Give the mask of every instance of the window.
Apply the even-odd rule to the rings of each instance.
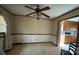
[[[6,32],[6,27],[7,25],[3,17],[3,16],[0,15],[0,32]]]

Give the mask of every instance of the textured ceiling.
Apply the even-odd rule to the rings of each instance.
[[[79,22],[79,17],[73,17],[75,18],[68,19],[65,21],[77,22]]]
[[[59,16],[65,13],[78,7],[79,7],[79,4],[40,4],[40,8],[42,8],[46,6],[49,6],[50,8],[50,10],[43,11],[44,13],[48,15],[52,18],[58,17]],[[32,8],[36,8],[36,4],[20,4],[14,5],[16,4],[12,5],[11,4],[9,5],[2,5],[2,6],[14,14],[25,15],[30,13],[34,11],[33,10],[23,7],[26,6],[26,5],[32,7]]]

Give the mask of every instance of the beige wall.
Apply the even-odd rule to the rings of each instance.
[[[15,16],[14,19],[14,33],[22,33],[31,34],[29,33],[34,34],[52,34],[52,29],[51,31],[52,24],[52,20],[48,20],[42,19],[38,20],[35,18],[29,17],[19,16]]]
[[[14,43],[29,43],[33,42],[31,43],[36,42],[46,42],[51,41],[52,37],[53,36],[49,34],[52,34],[52,23],[53,25],[52,20],[48,20],[42,19],[38,20],[35,18],[31,17],[19,16],[15,16],[14,19],[14,30],[13,28],[14,32],[12,33],[17,34],[25,34],[23,35],[13,35],[14,39]],[[44,35],[39,35],[39,34],[43,34]],[[34,34],[32,35],[29,34]],[[26,36],[26,34],[27,34],[27,35]],[[38,35],[37,36],[37,34],[38,34]]]

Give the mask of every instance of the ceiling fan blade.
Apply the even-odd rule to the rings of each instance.
[[[41,9],[39,10],[43,11],[48,10],[51,8],[47,6]]]
[[[44,13],[40,13],[43,15],[48,18],[51,17],[49,16]]]
[[[35,12],[31,12],[33,13],[30,13],[24,16],[28,16],[32,14],[35,14]]]
[[[28,6],[23,6],[30,9],[35,10],[35,9]]]

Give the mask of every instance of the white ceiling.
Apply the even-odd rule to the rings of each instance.
[[[52,18],[58,17],[59,16],[65,13],[78,7],[79,7],[79,4],[40,4],[40,8],[42,8],[46,6],[49,6],[50,8],[50,10],[44,11],[43,12],[48,15]],[[36,4],[27,4],[29,5],[25,4],[22,4],[18,5],[20,4],[14,5],[16,4],[12,5],[11,4],[9,5],[2,5],[2,6],[11,12],[15,14],[24,15],[31,13],[33,10],[23,7],[26,5],[29,6],[33,8],[36,8]]]
[[[68,19],[65,21],[77,22],[79,22],[79,17],[73,17],[75,18]]]

